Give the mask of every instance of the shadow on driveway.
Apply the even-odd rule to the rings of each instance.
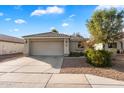
[[[61,67],[63,63],[63,57],[61,56],[31,56],[28,58],[32,59],[32,61],[33,63],[30,64],[35,65],[39,65],[37,64],[42,65],[50,65],[53,67],[51,68],[61,69]],[[33,61],[34,61],[35,62],[33,62]]]
[[[61,56],[29,56],[27,57],[22,54],[11,54],[13,55],[8,55],[0,56],[0,63],[3,63],[4,65],[4,63],[8,65],[12,65],[13,63],[17,65],[18,64],[19,65],[21,61],[23,65],[24,62],[24,64],[27,63],[25,66],[51,66],[53,68],[57,69],[61,69],[61,66],[63,62],[63,57]]]
[[[0,63],[3,62],[4,62],[17,59],[21,57],[24,57],[24,54],[22,53],[18,53],[14,54],[10,54],[4,55],[0,55]]]

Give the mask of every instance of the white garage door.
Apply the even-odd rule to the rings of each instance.
[[[40,42],[35,42],[37,41],[33,42],[32,41],[30,51],[31,55],[45,55],[43,56],[47,55],[45,56],[50,55],[63,55],[64,53],[64,46],[62,41],[60,42],[42,42],[44,41]]]

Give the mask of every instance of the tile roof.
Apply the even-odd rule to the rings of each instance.
[[[17,43],[24,43],[24,40],[23,39],[10,36],[6,35],[0,34],[0,41],[12,42]]]
[[[54,32],[47,32],[45,33],[35,34],[31,35],[23,36],[23,38],[28,37],[33,37],[31,38],[36,37],[71,37],[65,34],[58,33]]]
[[[72,41],[79,41],[86,40],[86,38],[75,36],[71,36],[70,39]]]

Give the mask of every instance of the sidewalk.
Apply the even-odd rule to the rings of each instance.
[[[0,87],[4,87],[6,88],[8,87],[13,88],[11,87],[18,88],[18,87],[25,88],[124,88],[124,82],[122,81],[115,80],[107,78],[96,76],[88,74],[39,74],[33,73],[35,74],[31,73],[1,73],[0,76]]]

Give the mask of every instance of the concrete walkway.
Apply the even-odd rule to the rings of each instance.
[[[107,78],[100,77],[92,75],[86,74],[33,74],[29,73],[31,74],[23,73],[0,73],[0,87],[9,88],[124,88],[124,83],[123,81],[119,81]]]
[[[92,88],[124,88],[124,81],[120,81],[108,78],[102,77],[97,76],[89,74],[87,74],[85,75],[88,81]]]

